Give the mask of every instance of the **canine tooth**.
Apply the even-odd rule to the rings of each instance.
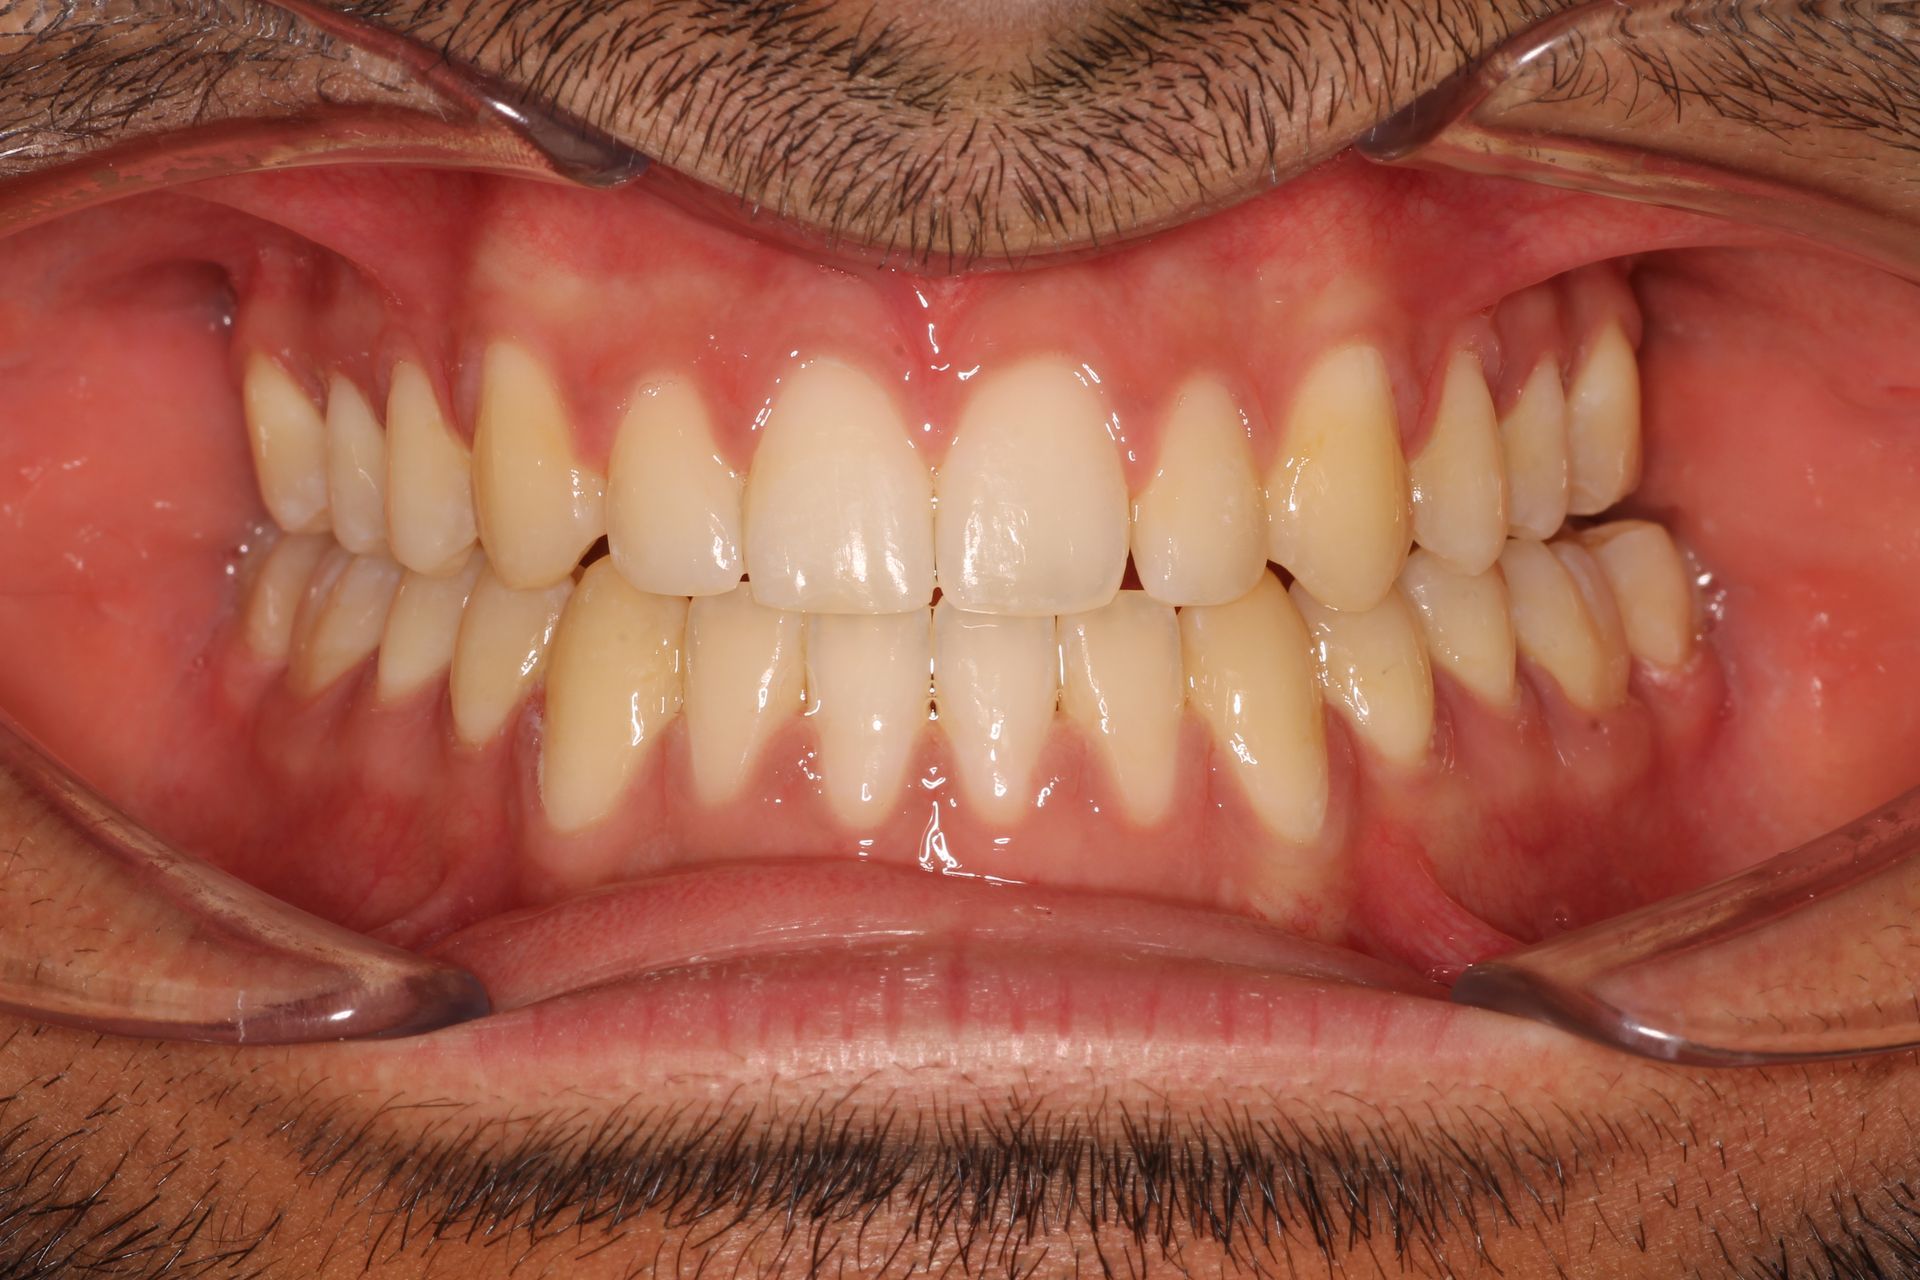
[[[1610,509],[1638,486],[1642,464],[1640,380],[1637,355],[1618,322],[1609,324],[1593,343],[1581,368],[1575,375],[1568,394],[1570,509],[1576,515],[1593,515]]]
[[[771,407],[750,470],[745,493],[746,564],[755,600],[768,607],[817,613],[882,614],[924,609],[930,603],[933,583],[932,482],[922,458],[909,440],[906,424],[887,389],[860,370],[825,359],[796,370]]]
[[[1132,504],[1132,548],[1135,567],[1143,588],[1156,599],[1175,605],[1229,603],[1252,589],[1266,565],[1265,505],[1248,446],[1245,418],[1225,388],[1211,379],[1198,379],[1181,389],[1167,422],[1153,476]]]
[[[965,612],[944,599],[934,609],[934,684],[936,709],[955,761],[955,772],[969,800],[988,818],[1012,820],[1034,804],[1033,774],[1051,727],[1058,696],[1059,656],[1051,617],[1003,617]]]
[[[1693,589],[1686,561],[1663,526],[1645,521],[1621,521],[1588,530],[1582,540],[1610,585],[1620,611],[1629,649],[1635,657],[1653,664],[1673,668],[1684,666],[1691,656],[1695,638]]]
[[[449,679],[452,716],[458,737],[470,746],[482,746],[498,735],[540,676],[558,619],[574,585],[570,578],[543,589],[515,590],[504,585],[488,566],[481,571],[461,617]]]
[[[546,587],[569,577],[585,553],[604,532],[604,480],[577,459],[569,416],[561,395],[541,361],[519,344],[497,341],[485,353],[474,441],[474,494],[481,541],[499,581],[517,590]]]
[[[687,665],[684,708],[693,785],[697,798],[710,808],[732,800],[743,790],[765,744],[789,717],[801,711],[804,700],[803,614],[764,607],[753,600],[750,587],[742,583],[726,594],[693,599],[687,621]]]
[[[612,451],[607,480],[606,516],[611,557],[622,574],[639,590],[665,595],[708,596],[733,591],[742,580],[742,479],[718,453],[703,397],[685,381],[665,379],[642,386],[622,421]]]
[[[243,408],[259,491],[269,514],[282,529],[296,533],[320,532],[329,529],[325,421],[305,391],[274,359],[256,352],[246,363],[242,387]]]
[[[1501,708],[1512,706],[1517,690],[1517,648],[1506,584],[1496,568],[1477,575],[1461,574],[1427,550],[1416,550],[1402,575],[1401,588],[1416,611],[1432,663],[1489,704]]]
[[[1465,574],[1480,574],[1496,563],[1507,536],[1507,503],[1505,473],[1496,411],[1478,355],[1466,349],[1454,354],[1440,391],[1440,402],[1425,446],[1409,465],[1414,540]]]
[[[1037,359],[984,379],[968,399],[936,481],[935,543],[942,596],[965,610],[1012,615],[1047,615],[1082,612],[1108,602],[1120,587],[1128,552],[1128,505],[1126,485],[1103,399],[1072,366],[1058,359]]]
[[[302,605],[308,583],[333,540],[316,534],[281,536],[267,551],[250,586],[242,629],[248,647],[258,658],[270,662],[284,661],[290,653],[296,616]]]
[[[1409,551],[1408,478],[1400,446],[1394,393],[1385,360],[1373,346],[1348,345],[1322,356],[1310,369],[1295,394],[1287,419],[1280,454],[1267,482],[1270,559],[1286,567],[1320,601],[1334,608],[1360,610],[1372,608],[1390,592]]]
[[[430,577],[455,574],[465,565],[476,535],[470,451],[449,426],[429,378],[416,364],[396,362],[391,375],[386,419],[388,540],[393,557],[408,569]]]
[[[1435,694],[1429,661],[1413,611],[1402,596],[1392,592],[1370,611],[1341,611],[1328,608],[1296,584],[1291,595],[1310,631],[1319,678],[1329,702],[1345,716],[1360,740],[1378,756],[1396,765],[1411,767],[1422,763],[1430,753],[1435,721]]]
[[[297,695],[317,695],[377,650],[403,571],[385,556],[354,556],[342,569],[327,590],[310,627],[294,646],[289,668],[288,684]]]
[[[892,815],[916,744],[929,719],[932,648],[931,610],[923,608],[909,612],[877,615],[809,615],[805,635],[809,714],[818,729],[822,786],[830,808],[841,821],[853,828],[869,828]]]
[[[410,695],[440,677],[451,665],[465,606],[486,560],[484,556],[470,549],[465,564],[451,576],[431,577],[410,570],[402,581],[387,618],[376,669],[376,694],[383,701],[394,701]]]
[[[1630,652],[1623,618],[1610,583],[1596,561],[1582,544],[1572,539],[1561,539],[1549,544],[1549,548],[1565,567],[1575,584],[1594,626],[1605,660],[1605,689],[1611,704],[1625,701],[1630,681],[1632,656]]]
[[[1567,521],[1570,500],[1568,408],[1557,364],[1551,359],[1543,359],[1531,372],[1517,400],[1501,423],[1502,444],[1509,484],[1509,519],[1513,534],[1542,540],[1553,537]]]
[[[682,693],[683,650],[688,608],[686,597],[648,594],[632,588],[608,558],[588,566],[562,612],[548,658],[539,782],[548,824],[560,832],[575,832],[605,819],[668,722],[680,712]]]
[[[1512,540],[1502,555],[1501,568],[1508,586],[1519,651],[1552,677],[1575,706],[1590,713],[1604,711],[1618,704],[1625,692],[1614,679],[1615,665],[1579,585],[1562,560],[1548,545],[1530,540]]]
[[[1322,831],[1328,807],[1329,773],[1322,698],[1314,671],[1309,632],[1287,592],[1270,573],[1246,596],[1230,605],[1183,608],[1179,616],[1188,700],[1210,727],[1221,766],[1237,777],[1252,808],[1270,830],[1297,844],[1311,844]]]
[[[329,382],[325,422],[329,500],[332,529],[337,540],[350,551],[364,555],[386,552],[385,491],[387,475],[385,432],[369,403],[351,379],[336,373]]]
[[[1135,824],[1151,825],[1165,818],[1172,806],[1184,695],[1180,630],[1174,609],[1139,591],[1122,591],[1101,609],[1059,618],[1058,631],[1063,679],[1061,703],[1066,715],[1082,727],[1106,764],[1124,812]]]

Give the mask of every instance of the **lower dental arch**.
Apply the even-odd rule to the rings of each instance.
[[[240,391],[261,495],[274,527],[247,552],[243,642],[301,698],[318,697],[372,658],[376,699],[395,704],[446,683],[454,734],[473,749],[495,742],[543,685],[539,780],[546,821],[557,833],[584,831],[612,815],[671,722],[683,718],[694,799],[721,807],[748,792],[771,737],[804,712],[817,739],[813,772],[830,814],[849,831],[870,830],[898,812],[928,722],[936,720],[962,797],[988,820],[1011,825],[1043,799],[1042,757],[1059,720],[1084,736],[1126,820],[1150,828],[1172,813],[1181,729],[1190,712],[1207,730],[1213,762],[1272,836],[1305,847],[1322,837],[1329,797],[1328,705],[1375,760],[1409,770],[1431,762],[1438,675],[1494,710],[1514,707],[1523,656],[1579,711],[1598,716],[1627,702],[1632,664],[1685,668],[1699,642],[1695,571],[1660,524],[1606,517],[1634,492],[1641,471],[1640,373],[1626,318],[1604,315],[1572,350],[1541,354],[1500,411],[1480,352],[1457,345],[1436,377],[1410,459],[1385,355],[1364,340],[1334,344],[1307,362],[1276,422],[1276,457],[1261,475],[1241,407],[1223,380],[1195,374],[1164,407],[1160,450],[1145,484],[1130,493],[1098,384],[1064,356],[1040,355],[976,378],[939,467],[930,469],[885,386],[854,366],[817,358],[785,376],[768,405],[744,476],[722,457],[697,380],[673,374],[645,378],[627,402],[604,477],[578,458],[564,396],[537,354],[505,340],[486,348],[471,447],[454,427],[427,370],[404,359],[391,366],[383,407],[344,373],[290,369],[261,351],[243,355]]]

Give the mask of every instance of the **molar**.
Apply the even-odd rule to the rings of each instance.
[[[500,732],[541,675],[556,624],[574,585],[571,577],[544,589],[516,590],[505,586],[488,565],[477,579],[461,617],[449,679],[451,711],[457,737],[470,746],[484,746]]]
[[[936,482],[935,544],[942,597],[969,611],[1026,617],[1082,612],[1108,602],[1120,588],[1128,553],[1128,492],[1102,396],[1068,362],[1052,358],[1032,360],[982,380],[967,400]]]
[[[1478,575],[1463,575],[1426,550],[1415,551],[1402,575],[1401,588],[1417,612],[1429,655],[1435,665],[1493,708],[1512,707],[1517,693],[1517,647],[1506,583],[1496,567]]]
[[[376,671],[376,695],[384,703],[406,698],[440,677],[451,665],[464,609],[486,560],[477,550],[470,549],[462,566],[451,576],[432,577],[410,570],[401,583],[386,621]]]
[[[735,799],[744,790],[764,745],[785,722],[802,710],[805,695],[804,614],[763,607],[753,599],[750,586],[742,584],[726,594],[694,598],[687,620],[685,702],[689,758],[695,795],[710,808]]]
[[[1058,691],[1059,657],[1051,617],[1000,617],[963,611],[944,598],[934,609],[934,688],[938,717],[953,754],[957,777],[969,800],[989,819],[1011,821],[1033,806],[1033,774],[1053,721]]]
[[[620,572],[639,590],[664,595],[709,596],[734,591],[742,578],[742,479],[721,456],[714,442],[706,404],[696,389],[680,379],[662,378],[641,386],[621,423],[608,467],[606,513],[610,553]]]
[[[1628,647],[1634,657],[1657,666],[1680,669],[1690,660],[1696,636],[1693,584],[1687,563],[1665,528],[1646,521],[1621,521],[1589,529],[1581,538],[1611,587],[1623,621]]]
[[[1584,361],[1574,376],[1567,398],[1569,427],[1570,511],[1577,515],[1594,515],[1612,508],[1638,486],[1642,469],[1641,400],[1638,358],[1619,321],[1613,321],[1590,343]]]
[[[573,430],[563,398],[543,363],[517,343],[496,341],[485,353],[474,441],[474,492],[481,542],[501,583],[516,590],[548,587],[568,577],[604,530],[604,480],[579,461],[574,447]]]
[[[912,754],[929,719],[932,648],[931,610],[923,608],[908,612],[872,615],[809,615],[805,635],[809,713],[819,736],[819,769],[824,795],[831,811],[848,827],[867,830],[893,815]]]
[[[417,365],[404,361],[396,363],[391,372],[386,421],[388,541],[394,558],[409,570],[428,576],[445,576],[460,572],[476,539],[471,455],[465,443],[450,428],[430,379]]]
[[[1570,474],[1567,403],[1558,366],[1552,358],[1543,358],[1529,375],[1517,400],[1500,424],[1509,489],[1510,524],[1513,534],[1543,541],[1554,536],[1566,522],[1570,503]]]
[[[1465,574],[1480,574],[1495,564],[1506,540],[1508,520],[1505,469],[1496,411],[1478,354],[1465,349],[1456,352],[1447,367],[1431,429],[1424,447],[1409,465],[1414,541]]]
[[[242,628],[247,646],[259,658],[268,662],[285,662],[291,650],[296,618],[305,598],[307,585],[324,556],[333,546],[332,540],[322,534],[283,535],[268,548],[250,584]]]
[[[280,365],[265,354],[254,353],[246,362],[242,383],[243,410],[260,494],[268,513],[283,530],[295,533],[319,533],[330,528],[327,485],[327,451],[325,425],[321,414],[303,388]]]
[[[1612,709],[1624,699],[1626,691],[1623,671],[1590,609],[1583,588],[1567,566],[1566,558],[1549,545],[1530,540],[1511,540],[1502,555],[1501,568],[1507,583],[1519,651],[1552,677],[1575,707],[1593,714]]]
[[[384,554],[387,545],[385,492],[387,469],[385,433],[370,404],[351,379],[336,373],[329,381],[325,421],[328,487],[332,529],[339,544],[360,555]]]
[[[342,550],[333,554],[346,557],[320,597],[309,597],[315,606],[311,624],[303,628],[293,647],[288,674],[288,686],[299,696],[310,697],[321,692],[378,650],[388,613],[404,572],[385,556],[354,556]]]
[[[1178,394],[1164,431],[1154,474],[1133,503],[1132,551],[1142,588],[1156,599],[1172,605],[1227,604],[1251,591],[1266,567],[1265,507],[1249,448],[1245,417],[1223,385],[1204,377],[1191,382]]]
[[[1058,619],[1058,639],[1063,677],[1061,707],[1069,718],[1083,729],[1106,765],[1125,815],[1144,827],[1163,820],[1172,808],[1184,697],[1180,628],[1174,609],[1141,591],[1120,591],[1113,601],[1099,609]]]
[[[1423,762],[1429,755],[1435,723],[1435,695],[1429,660],[1413,611],[1399,592],[1391,593],[1369,611],[1335,610],[1325,606],[1296,584],[1291,595],[1312,636],[1318,676],[1329,703],[1343,714],[1361,742],[1377,756],[1393,764],[1410,768]]]

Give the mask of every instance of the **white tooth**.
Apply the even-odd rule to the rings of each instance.
[[[427,576],[447,576],[462,570],[476,535],[470,450],[449,427],[431,382],[418,366],[402,361],[393,367],[387,404],[386,433],[388,475],[386,489],[388,540],[394,558],[408,569]]]
[[[493,571],[504,585],[518,589],[544,588],[569,577],[585,553],[604,532],[604,480],[577,458],[568,411],[543,362],[514,342],[496,342],[485,353],[474,441],[474,495],[480,535]]]
[[[1365,610],[1380,602],[1392,588],[1409,551],[1408,480],[1400,443],[1395,402],[1387,363],[1375,347],[1354,345],[1334,350],[1316,361],[1297,390],[1286,420],[1279,456],[1267,482],[1270,558],[1290,570],[1318,600],[1338,609]]]
[[[610,813],[665,727],[681,711],[683,655],[688,606],[685,597],[655,595],[635,590],[604,557],[587,568],[569,599],[558,625],[548,659],[539,782],[548,823],[559,832],[575,832],[601,821]]]
[[[714,807],[732,800],[742,793],[768,740],[803,708],[805,673],[803,638],[805,614],[766,608],[753,600],[750,587],[743,584],[725,594],[693,599],[688,617],[685,707],[689,756],[695,795],[705,806]]]
[[[1685,666],[1691,656],[1695,639],[1694,597],[1691,577],[1686,561],[1663,526],[1643,521],[1622,521],[1590,529],[1583,536],[1584,543],[1608,581],[1618,605],[1631,654],[1647,663],[1673,668]]]
[[[1604,686],[1611,705],[1624,701],[1628,694],[1632,661],[1623,618],[1613,591],[1603,571],[1585,547],[1571,539],[1560,539],[1548,545],[1571,576],[1593,623],[1605,659]]]
[[[1106,607],[1057,620],[1063,679],[1061,703],[1066,715],[1083,729],[1106,764],[1123,812],[1135,823],[1146,827],[1162,821],[1172,808],[1184,695],[1180,632],[1174,609],[1139,591],[1122,591]]]
[[[464,608],[486,560],[478,551],[469,551],[465,564],[450,577],[430,577],[410,570],[402,581],[387,619],[376,670],[376,692],[381,701],[398,701],[438,679],[451,666]]]
[[[355,556],[344,566],[331,585],[317,611],[312,625],[293,647],[287,684],[296,694],[304,697],[318,694],[377,650],[403,571],[384,556]]]
[[[1183,608],[1179,617],[1189,702],[1213,732],[1218,766],[1237,777],[1253,810],[1271,831],[1296,844],[1310,844],[1321,834],[1328,808],[1329,776],[1322,698],[1314,670],[1309,633],[1297,609],[1274,576],[1266,575],[1251,593],[1231,605]]]
[[[283,662],[290,654],[296,616],[306,595],[307,585],[333,541],[324,535],[289,535],[280,537],[266,552],[249,587],[242,629],[249,649],[260,659],[270,662]]]
[[[943,599],[934,610],[934,688],[938,717],[953,754],[958,781],[976,810],[991,820],[1012,821],[1034,807],[1033,775],[1051,728],[1058,692],[1059,656],[1051,617],[1002,617],[964,612]]]
[[[1509,519],[1513,535],[1545,540],[1555,535],[1567,521],[1570,498],[1567,405],[1557,365],[1551,358],[1542,360],[1529,376],[1517,400],[1500,425],[1509,487]]]
[[[1331,704],[1344,715],[1363,745],[1389,763],[1411,768],[1428,759],[1435,721],[1435,694],[1429,661],[1414,613],[1402,596],[1394,592],[1369,611],[1336,611],[1321,604],[1296,583],[1291,596],[1311,632],[1320,681]]]
[[[969,611],[1014,615],[1050,615],[1085,611],[1108,602],[1120,587],[1128,552],[1128,505],[1126,485],[1103,397],[1086,382],[1084,373],[1061,360],[1039,358],[984,379],[968,398],[937,480],[935,535],[939,585],[944,598]]]
[[[243,407],[259,490],[268,513],[283,530],[299,533],[321,532],[330,528],[327,488],[326,436],[323,418],[303,388],[270,357],[256,353],[248,359],[243,375]]]
[[[819,360],[794,372],[768,412],[751,467],[745,495],[746,564],[755,599],[768,607],[817,613],[882,614],[924,609],[930,603],[933,582],[932,482],[922,458],[909,439],[906,424],[887,389],[862,372],[835,361]]]
[[[335,373],[329,384],[325,422],[328,456],[328,486],[332,528],[337,541],[358,555],[381,554],[386,551],[385,494],[387,471],[385,431],[365,397],[350,379]]]
[[[742,480],[716,448],[704,399],[686,382],[670,378],[647,383],[638,391],[618,430],[609,465],[606,510],[610,555],[621,573],[639,590],[664,595],[707,596],[733,591],[742,580]]]
[[[1579,586],[1561,558],[1548,545],[1530,540],[1513,540],[1502,555],[1501,568],[1508,586],[1519,651],[1555,680],[1572,704],[1588,712],[1600,712],[1617,705],[1626,691],[1615,683],[1615,664]]]
[[[473,746],[485,745],[501,731],[540,678],[557,621],[574,585],[570,578],[543,589],[515,590],[502,584],[489,567],[483,569],[470,594],[460,622],[449,679],[452,716],[459,740]]]
[[[1610,509],[1638,487],[1642,468],[1641,393],[1637,355],[1618,322],[1609,324],[1592,344],[1568,392],[1570,511],[1577,515],[1593,515]]]
[[[1248,442],[1245,418],[1225,388],[1211,379],[1197,379],[1182,390],[1166,423],[1154,474],[1133,504],[1132,550],[1135,567],[1143,589],[1157,599],[1174,605],[1230,603],[1253,588],[1266,566],[1265,509]]]
[[[809,712],[819,735],[819,769],[828,806],[842,822],[856,829],[871,828],[894,815],[911,757],[929,718],[932,647],[931,610],[921,609],[910,612],[880,615],[810,615],[807,620],[805,640]]]
[[[1508,521],[1505,470],[1496,411],[1477,353],[1462,349],[1453,356],[1441,389],[1439,405],[1426,444],[1410,466],[1414,540],[1465,574],[1481,574],[1496,563],[1506,538]]]
[[[1426,550],[1415,551],[1402,575],[1401,587],[1418,615],[1429,654],[1434,664],[1490,705],[1503,709],[1512,705],[1517,692],[1517,648],[1507,589],[1498,568],[1476,575],[1463,575]]]

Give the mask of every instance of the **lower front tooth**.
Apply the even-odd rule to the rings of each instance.
[[[542,800],[549,824],[560,832],[579,831],[608,816],[664,727],[681,710],[682,654],[687,615],[687,599],[640,592],[627,583],[610,559],[602,558],[586,569],[560,617],[548,660],[544,725],[539,777]]]
[[[1517,650],[1509,599],[1504,579],[1496,569],[1477,575],[1462,575],[1425,550],[1415,552],[1403,574],[1400,586],[1418,615],[1428,652],[1434,664],[1493,707],[1510,708],[1517,692]]]
[[[803,708],[805,672],[803,649],[804,614],[764,607],[753,599],[750,586],[742,584],[729,593],[693,599],[687,621],[685,703],[688,747],[694,791],[702,804],[714,807],[736,798],[744,789],[762,749],[776,731]]]
[[[1510,541],[1500,563],[1508,586],[1519,650],[1553,679],[1576,707],[1587,712],[1602,712],[1618,705],[1625,695],[1625,681],[1574,575],[1568,570],[1564,558],[1547,545],[1529,540]]]
[[[1051,727],[1057,700],[1059,662],[1053,619],[1046,617],[1004,617],[967,613],[943,599],[934,610],[934,675],[935,701],[941,726],[953,752],[959,783],[973,805],[989,819],[1011,821],[1034,804],[1033,775]]]
[[[248,432],[260,494],[269,514],[283,530],[298,533],[320,532],[329,529],[325,422],[304,389],[277,363],[261,353],[248,359],[242,378],[243,413]]]
[[[1690,658],[1695,640],[1693,587],[1686,562],[1664,527],[1645,521],[1622,521],[1590,529],[1582,538],[1611,587],[1621,613],[1630,652],[1643,661],[1671,668],[1683,667]]]
[[[1308,630],[1283,586],[1269,573],[1251,593],[1230,605],[1186,608],[1179,614],[1189,702],[1211,728],[1219,762],[1237,778],[1254,812],[1271,831],[1296,844],[1310,844],[1320,836],[1328,812],[1329,778],[1323,704],[1314,669]]]
[[[1161,822],[1172,808],[1184,695],[1179,623],[1173,609],[1142,592],[1128,590],[1100,609],[1058,619],[1058,633],[1063,679],[1061,705],[1066,715],[1083,729],[1106,764],[1126,817],[1143,826]]]
[[[1414,538],[1416,542],[1466,574],[1479,574],[1494,565],[1505,543],[1508,522],[1505,471],[1495,408],[1477,352],[1461,349],[1450,360],[1428,441],[1410,465]]]
[[[387,545],[385,495],[387,465],[385,433],[367,400],[351,380],[336,373],[329,383],[325,423],[328,455],[328,486],[332,528],[337,541],[358,555],[384,553]]]
[[[1435,694],[1429,662],[1415,616],[1403,597],[1396,592],[1366,612],[1327,609],[1296,583],[1292,595],[1312,635],[1319,676],[1329,701],[1344,715],[1362,743],[1379,757],[1404,768],[1419,765],[1429,756],[1435,722]]]
[[[258,657],[269,662],[283,662],[290,653],[296,617],[302,607],[308,582],[333,543],[329,537],[316,535],[283,535],[268,549],[249,589],[242,630],[249,648]]]
[[[809,615],[805,637],[809,712],[819,736],[819,770],[828,806],[841,821],[858,830],[872,827],[892,815],[914,750],[929,720],[932,649],[931,610],[921,609],[906,613],[878,615]]]
[[[476,581],[461,618],[449,680],[452,717],[458,738],[470,746],[481,746],[494,739],[540,677],[558,619],[574,584],[570,578],[544,589],[516,590],[504,586],[487,566]]]
[[[320,603],[312,623],[294,647],[288,674],[290,688],[301,697],[316,695],[377,650],[388,613],[404,571],[383,556],[355,556],[340,570]]]
[[[484,564],[484,556],[474,549],[461,569],[451,576],[433,577],[409,571],[400,586],[387,619],[376,670],[376,694],[382,701],[394,701],[408,696],[440,677],[451,665],[463,612]]]

